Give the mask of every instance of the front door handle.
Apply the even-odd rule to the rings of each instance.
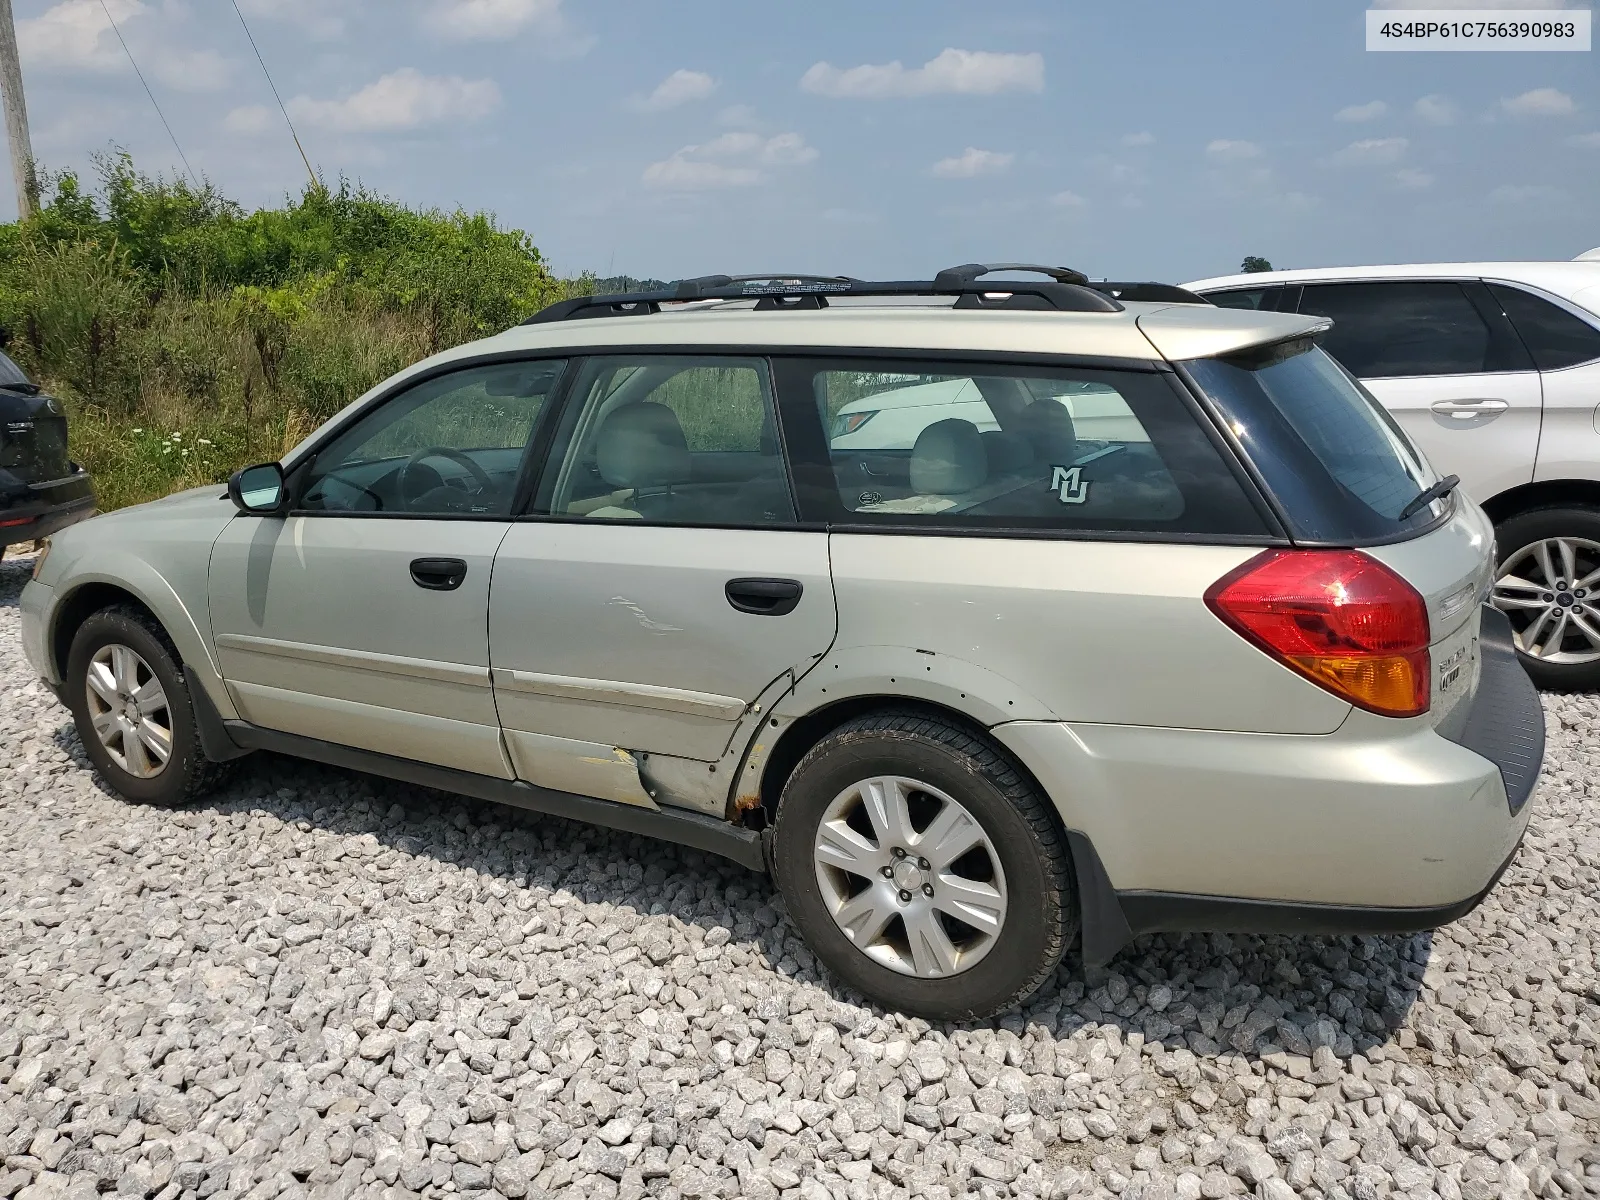
[[[796,580],[769,578],[738,578],[727,581],[724,592],[731,606],[739,611],[755,615],[785,615],[796,609],[803,592],[803,585]]]
[[[449,591],[458,588],[467,576],[467,565],[465,561],[457,558],[418,558],[410,562],[411,579],[420,587],[431,590]]]
[[[1479,417],[1500,415],[1510,407],[1509,402],[1500,398],[1471,398],[1473,399],[1442,400],[1434,402],[1431,406],[1432,411],[1437,414],[1463,420]]]

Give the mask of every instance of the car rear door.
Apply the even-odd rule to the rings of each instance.
[[[546,786],[643,804],[636,764],[655,761],[654,778],[665,779],[669,761],[693,784],[671,799],[719,812],[731,781],[716,779],[713,765],[772,688],[808,671],[832,643],[837,625],[825,530],[800,527],[779,443],[768,364],[758,357],[622,355],[591,359],[577,372],[531,514],[514,523],[497,554],[489,602],[489,644],[496,703],[517,777]]]
[[[1468,494],[1480,502],[1532,479],[1542,420],[1541,379],[1511,325],[1480,281],[1473,280],[1395,280],[1306,284],[1299,303],[1299,312],[1332,317],[1334,325],[1321,344],[1369,388],[1441,472],[1459,475]]]

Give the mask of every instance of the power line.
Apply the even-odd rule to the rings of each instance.
[[[275,98],[290,130],[293,140],[307,170],[313,188],[321,186],[305,152],[285,106],[236,0],[233,0],[233,6]]]
[[[100,5],[125,52],[138,78],[160,119],[181,159],[192,184],[198,189],[198,180],[191,168],[172,129],[151,90],[107,6],[105,0],[100,0]]]

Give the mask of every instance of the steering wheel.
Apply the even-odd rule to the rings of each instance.
[[[448,447],[435,446],[420,450],[409,456],[399,473],[398,483],[401,494],[408,504],[427,492],[433,490],[432,485],[415,493],[412,485],[414,469],[424,460],[431,457],[442,457],[456,463],[472,477],[480,496],[493,490],[494,484],[487,472],[464,452]]]

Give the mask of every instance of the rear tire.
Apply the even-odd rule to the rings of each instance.
[[[776,818],[772,869],[796,927],[822,962],[841,980],[885,1006],[931,1019],[960,1021],[990,1017],[1024,1002],[1049,980],[1077,930],[1078,920],[1065,841],[1051,807],[1006,754],[986,737],[934,716],[904,710],[875,713],[852,720],[825,737],[802,758],[782,791]]]
[[[229,772],[229,765],[209,761],[203,751],[187,682],[179,665],[179,656],[159,624],[145,612],[129,605],[104,609],[90,616],[75,634],[68,657],[64,694],[85,749],[98,774],[119,795],[134,802],[173,807],[197,799],[215,787]]]
[[[1538,688],[1556,691],[1600,691],[1600,559],[1600,510],[1583,506],[1552,506],[1525,510],[1504,520],[1496,528],[1499,557],[1494,602],[1508,613],[1517,637],[1520,660]],[[1585,631],[1585,626],[1597,635],[1593,642]]]

